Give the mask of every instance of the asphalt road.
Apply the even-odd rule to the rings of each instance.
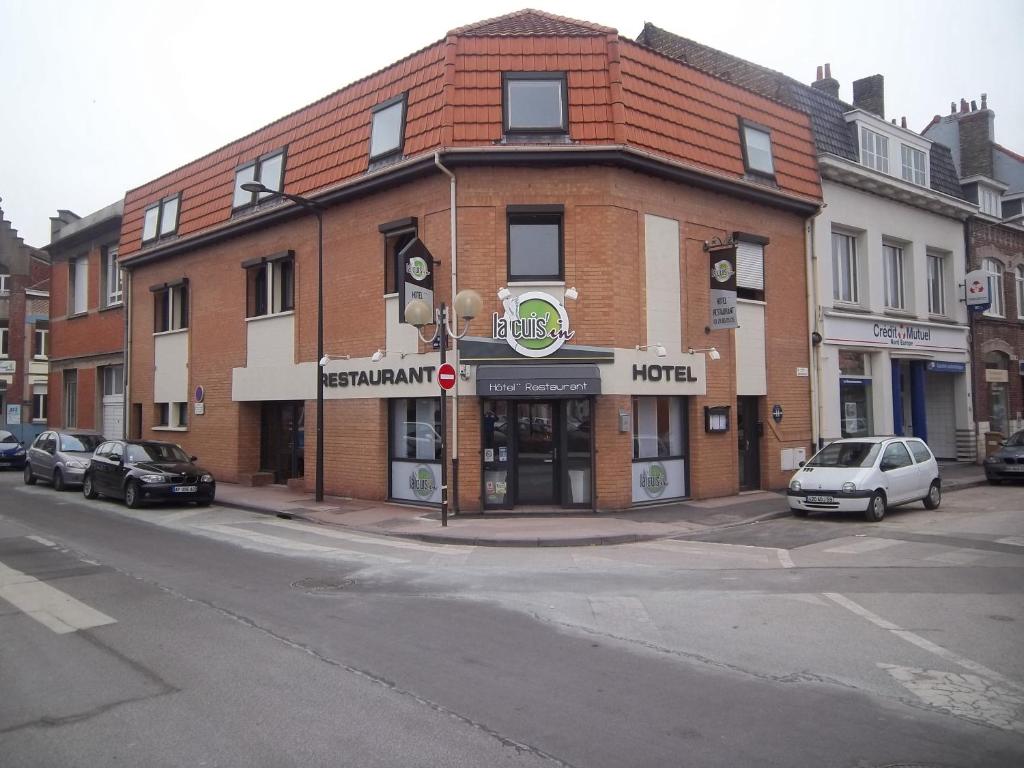
[[[519,550],[438,545],[368,536],[234,510],[163,507],[130,512],[118,503],[21,486],[19,474],[0,473],[0,765],[13,766],[700,766],[1024,766],[1024,569],[1024,488],[981,488],[947,494],[940,511],[895,510],[878,526],[849,519],[782,519],[703,536],[701,541],[663,541],[612,547]]]

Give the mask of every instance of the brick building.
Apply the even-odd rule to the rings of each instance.
[[[965,271],[964,222],[978,209],[961,188],[949,148],[907,129],[906,121],[886,120],[883,76],[873,75],[852,82],[852,104],[839,98],[840,84],[827,65],[818,68],[817,79],[809,85],[772,70],[647,24],[639,39],[644,44],[698,68],[788,104],[808,115],[812,126],[826,207],[811,225],[811,259],[814,348],[811,371],[815,382],[815,437],[823,443],[842,437],[895,434],[925,438],[938,458],[969,461],[975,458],[969,327],[962,291]]]
[[[978,205],[978,212],[967,225],[968,270],[982,270],[990,289],[991,306],[982,313],[972,313],[972,353],[976,398],[975,407],[979,447],[985,447],[987,433],[996,432],[1004,437],[1024,426],[1024,266],[1024,157],[995,142],[995,113],[988,107],[986,94],[982,94],[981,105],[961,99],[960,104],[951,103],[950,114],[943,117],[936,115],[923,134],[950,147],[967,198]]]
[[[405,293],[432,279],[435,304],[471,287],[483,297],[483,309],[451,355],[459,371],[449,444],[459,471],[453,494],[460,509],[615,508],[679,497],[706,497],[785,485],[791,467],[811,442],[805,226],[820,204],[820,185],[807,115],[644,48],[605,27],[528,10],[450,31],[443,39],[264,128],[127,193],[120,244],[130,315],[129,433],[178,441],[225,481],[314,483],[312,441],[318,375],[325,384],[325,484],[327,493],[428,503],[439,502],[437,353],[400,319]],[[326,360],[317,361],[317,222],[308,207],[241,187],[253,181],[314,201],[323,225]],[[735,288],[739,328],[712,329],[711,274]]]
[[[95,430],[110,438],[123,437],[124,407],[124,389],[125,319],[122,278],[117,247],[120,235],[123,203],[118,201],[84,218],[64,209],[51,219],[51,242],[47,247],[53,263],[50,311],[50,390],[54,395],[48,419],[50,426]]]
[[[0,210],[0,407],[0,425],[26,442],[34,437],[45,424],[47,413],[47,392],[49,259],[45,252],[26,244]],[[16,413],[9,411],[8,406],[16,406]]]

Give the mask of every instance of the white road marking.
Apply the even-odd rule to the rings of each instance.
[[[1006,537],[996,540],[998,544],[999,543],[1011,545],[1024,547],[1024,538],[1020,537]]]
[[[11,568],[0,562],[0,596],[30,617],[59,634],[71,633],[79,630],[116,623],[115,619],[94,609],[61,591],[33,577]]]
[[[777,556],[783,568],[794,568],[795,565],[788,551],[783,549],[777,549]]]
[[[42,537],[34,535],[30,535],[25,538],[27,538],[45,546],[50,547],[57,547],[56,543]]]
[[[964,565],[975,562],[980,559],[986,556],[985,553],[960,551],[952,551],[929,556],[923,559],[929,561],[955,565]]]
[[[897,540],[876,538],[866,538],[849,544],[823,550],[828,553],[849,554],[858,554],[871,551],[883,549],[903,543]]]
[[[363,544],[426,552],[437,554],[459,555],[472,553],[476,547],[463,545],[431,544],[398,537],[379,536],[335,529],[304,522],[298,522],[278,519],[254,520],[253,522],[261,525],[274,526],[299,531],[313,535],[344,540],[354,544]]]
[[[326,546],[265,534],[228,525],[197,526],[203,530],[267,547],[308,553],[331,554],[341,554],[354,558],[368,559],[398,564],[403,564],[409,561],[384,555],[364,552],[352,549]]]
[[[946,649],[912,632],[903,629],[863,607],[843,595],[836,593],[823,593],[825,597],[881,628],[891,632],[897,637],[937,656],[977,674],[999,683],[1006,687],[1024,692],[1024,686],[987,667]]]

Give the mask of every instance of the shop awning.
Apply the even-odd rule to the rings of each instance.
[[[535,398],[542,399],[583,397],[601,394],[600,373],[597,364],[563,364],[559,365],[484,365],[476,367],[476,391],[478,396],[500,399],[507,398]]]

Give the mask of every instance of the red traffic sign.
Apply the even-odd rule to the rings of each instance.
[[[445,363],[438,368],[437,379],[440,386],[443,390],[450,390],[455,386],[456,380],[456,371],[453,365],[449,363]]]

